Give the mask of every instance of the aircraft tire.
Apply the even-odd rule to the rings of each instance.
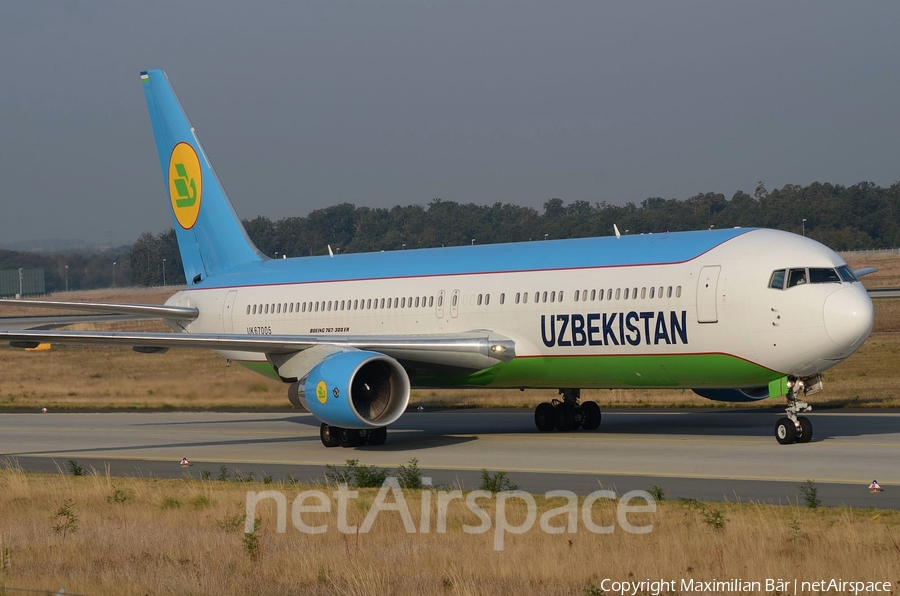
[[[555,410],[552,404],[544,402],[535,407],[535,423],[539,431],[544,432],[555,430],[556,422]]]
[[[798,421],[800,425],[800,432],[796,439],[796,443],[809,443],[813,434],[813,429],[811,421],[805,417],[799,417]]]
[[[579,425],[576,419],[576,410],[574,406],[565,403],[561,403],[555,408],[556,420],[556,430],[562,432],[567,432],[575,430]]]
[[[387,434],[387,427],[381,427],[379,428],[368,430],[367,444],[375,446],[382,445],[386,442]]]
[[[332,427],[324,423],[321,423],[320,428],[320,437],[322,444],[326,447],[335,447],[339,445],[339,439],[340,429],[336,427]]]
[[[775,436],[778,443],[783,445],[796,443],[797,435],[796,427],[793,422],[788,418],[784,417],[777,420],[775,428]]]
[[[341,428],[339,434],[339,442],[341,447],[357,447],[363,442],[361,434],[358,429],[347,429]]]
[[[585,430],[597,430],[601,424],[601,410],[598,404],[592,401],[588,401],[581,404],[583,417],[582,426]]]

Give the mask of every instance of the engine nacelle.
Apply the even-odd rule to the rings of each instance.
[[[410,383],[407,373],[395,359],[379,353],[353,350],[335,353],[326,357],[312,369],[305,379],[303,395],[298,395],[304,407],[322,422],[336,427],[362,429],[383,427],[395,421],[404,413],[410,399]]]
[[[768,387],[757,387],[759,388],[739,389],[693,389],[694,392],[702,397],[712,400],[727,402],[749,402],[758,401],[769,397],[769,392]]]

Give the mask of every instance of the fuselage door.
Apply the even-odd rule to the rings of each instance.
[[[717,308],[717,289],[721,266],[716,265],[702,267],[699,277],[696,298],[697,304],[698,323],[715,323],[718,321]]]
[[[224,332],[230,334],[234,332],[233,321],[233,310],[237,292],[235,289],[227,293],[224,302],[222,314],[222,320]]]

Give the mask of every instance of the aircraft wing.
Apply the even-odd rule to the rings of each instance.
[[[119,314],[179,320],[195,320],[199,315],[199,309],[192,307],[188,307],[168,305],[91,302],[0,299],[0,306],[14,306],[72,310],[78,310],[104,314]]]
[[[189,348],[258,353],[268,356],[293,354],[317,346],[333,346],[379,352],[411,365],[442,369],[482,370],[500,362],[512,360],[515,356],[515,344],[509,338],[484,330],[453,334],[392,336],[305,335],[283,335],[198,334],[158,332],[57,331],[53,330],[0,330],[0,340],[8,341],[11,346],[22,348],[35,347],[41,343],[74,343],[128,346],[139,352],[160,352],[170,348]]]

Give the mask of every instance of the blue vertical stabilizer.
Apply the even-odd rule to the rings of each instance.
[[[140,73],[149,112],[186,278],[189,285],[203,280],[216,273],[244,264],[265,259],[248,237],[202,148],[163,70],[156,69]]]

